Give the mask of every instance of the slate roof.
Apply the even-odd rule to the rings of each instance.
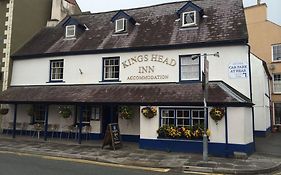
[[[169,3],[139,8],[123,10],[129,15],[139,24],[130,28],[127,35],[118,35],[114,34],[114,29],[115,25],[110,20],[118,11],[89,14],[85,14],[76,16],[70,16],[83,24],[84,24],[90,29],[83,32],[77,39],[71,40],[64,39],[64,28],[62,27],[67,18],[54,28],[45,28],[37,34],[19,50],[13,54],[13,58],[52,56],[57,55],[85,54],[90,53],[99,53],[155,49],[178,48],[183,48],[214,45],[230,43],[247,43],[248,37],[244,12],[243,7],[242,0],[198,0],[192,2],[204,10],[205,17],[201,19],[198,28],[188,29],[181,28],[181,22],[176,13],[179,9],[187,3],[187,1]]]
[[[190,84],[138,84],[116,85],[82,85],[60,86],[47,86],[11,87],[0,94],[0,102],[4,104],[7,103],[61,103],[96,103],[100,104],[105,103],[128,104],[141,104],[146,105],[150,104],[188,105],[194,105],[203,106],[203,92],[201,83],[194,83]],[[207,101],[209,105],[232,106],[251,106],[253,105],[249,99],[226,84],[222,82],[210,82],[208,87],[209,95]]]

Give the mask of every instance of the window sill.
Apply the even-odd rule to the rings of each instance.
[[[122,81],[119,80],[103,80],[98,82],[103,83],[109,83],[114,82],[118,83]]]
[[[195,30],[200,28],[196,25],[192,25],[194,26],[181,26],[179,30]]]
[[[82,127],[85,126],[91,126],[90,122],[82,122]],[[79,124],[81,123],[77,122],[74,126],[79,127]]]
[[[115,33],[111,35],[113,36],[123,36],[128,35],[128,32],[115,32]]]
[[[75,37],[75,36],[73,37],[65,37],[64,40],[69,41],[78,39]]]
[[[62,80],[58,80],[56,81],[50,81],[45,83],[64,83],[66,82]]]
[[[179,83],[203,83],[199,80],[180,80]]]

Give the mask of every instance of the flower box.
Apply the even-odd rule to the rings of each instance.
[[[197,126],[191,127],[176,127],[172,125],[171,126],[165,125],[164,125],[157,130],[158,136],[158,138],[169,139],[173,139],[192,140],[203,140],[204,130]],[[209,138],[210,135],[210,130],[207,130],[207,133],[206,133]]]

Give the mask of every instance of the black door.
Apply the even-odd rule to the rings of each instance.
[[[118,107],[115,105],[104,105],[102,109],[103,109],[102,122],[102,134],[105,134],[107,126],[110,123],[118,123]]]

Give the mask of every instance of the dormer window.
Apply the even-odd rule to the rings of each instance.
[[[185,28],[189,27],[193,28],[195,26],[199,26],[200,22],[201,19],[202,21],[202,16],[204,15],[204,11],[203,9],[192,2],[190,1],[188,1],[185,5],[180,8],[177,12],[178,17],[180,18],[181,24],[179,24],[180,26]]]
[[[76,26],[74,25],[68,25],[70,26],[66,26],[66,30],[65,35],[66,38],[71,38],[75,37],[76,31]]]
[[[121,32],[125,32],[126,30],[127,24],[127,20],[124,18],[122,18],[115,21],[115,32],[117,33]]]
[[[111,19],[111,21],[114,25],[112,25],[114,32],[114,34],[123,34],[128,32],[135,26],[136,22],[132,17],[125,12],[121,10],[120,9]],[[115,25],[115,29],[114,28]]]
[[[189,11],[191,12],[186,12],[182,13],[182,27],[184,27],[196,25],[196,11]]]

